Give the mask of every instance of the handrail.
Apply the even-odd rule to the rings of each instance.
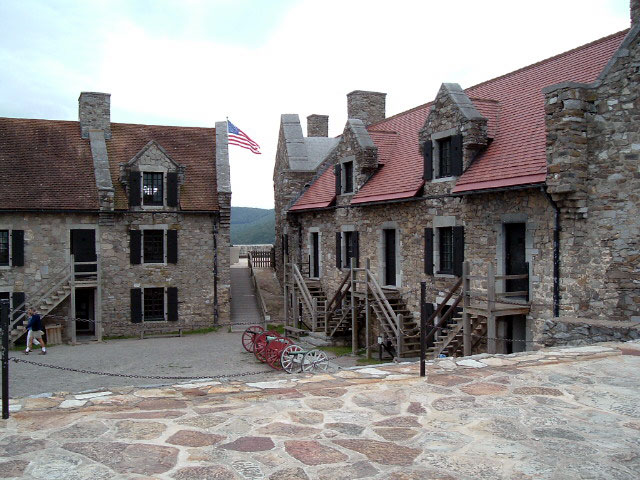
[[[375,278],[371,273],[370,270],[366,270],[367,282],[367,286],[372,284],[375,288],[369,290],[374,294],[375,301],[382,307],[381,310],[386,318],[387,322],[394,332],[397,337],[400,335],[400,326],[398,323],[396,315]]]
[[[351,282],[347,283],[350,277],[350,271],[345,276],[340,285],[331,299],[327,304],[325,311],[325,321],[327,321],[333,314],[344,297],[351,287]],[[347,284],[347,287],[343,290],[344,285]]]
[[[303,299],[307,307],[309,312],[313,312],[313,308],[312,304],[313,302],[312,297],[303,278],[301,273],[296,264],[291,264],[294,275],[294,280],[302,294]]]
[[[263,319],[266,328],[267,323],[270,319],[266,305],[262,296],[260,287],[258,279],[254,272],[252,255],[250,251],[248,251],[248,264],[250,272],[250,277],[254,286],[254,290],[257,297],[258,303]]]
[[[30,295],[31,299],[29,301],[25,300],[21,305],[14,306],[12,310],[15,317],[15,312],[19,312],[21,313],[10,322],[9,329],[13,329],[15,325],[26,318],[26,307],[27,303],[34,305],[41,303],[43,299],[47,297],[56,290],[62,286],[62,284],[68,281],[71,275],[71,265],[65,265],[53,275],[51,280],[39,288],[34,294]],[[53,287],[49,286],[54,283]]]
[[[462,300],[463,296],[459,295],[454,302],[450,307],[446,314],[442,317],[441,322],[442,324],[447,321],[454,311],[458,306]],[[431,330],[427,333],[425,342],[428,342],[434,337],[436,332],[440,330],[443,327],[434,324]],[[446,305],[444,302],[440,305]],[[438,311],[442,311],[439,308]]]

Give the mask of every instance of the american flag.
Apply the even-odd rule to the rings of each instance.
[[[260,150],[260,146],[241,130],[228,120],[227,119],[228,129],[228,143],[231,145],[236,145],[249,150],[255,154],[261,154]]]

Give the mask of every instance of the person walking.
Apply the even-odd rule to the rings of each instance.
[[[42,346],[41,355],[46,355],[46,346],[43,337],[43,333],[42,320],[40,316],[32,306],[28,310],[29,319],[27,327],[27,330],[30,330],[31,334],[32,335],[28,335],[28,341],[26,349],[24,353],[27,355],[30,353],[34,339],[38,340]]]

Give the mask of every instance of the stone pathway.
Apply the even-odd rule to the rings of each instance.
[[[306,479],[368,478],[377,479],[637,479],[640,468],[640,342],[567,347],[522,354],[469,357],[465,359],[441,359],[428,363],[426,380],[417,376],[418,365],[409,363],[345,370],[330,375],[288,376],[266,382],[207,382],[146,389],[126,388],[76,395],[55,395],[16,401],[11,418],[0,423],[0,478],[69,479]]]
[[[237,263],[231,266],[231,293],[232,297],[231,302],[231,323],[239,325],[232,325],[232,331],[243,331],[247,328],[247,324],[262,324],[262,317],[259,310],[246,258]]]

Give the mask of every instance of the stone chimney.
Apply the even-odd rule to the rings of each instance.
[[[640,23],[640,0],[630,0],[630,7],[631,25],[632,27]]]
[[[328,128],[329,116],[325,115],[312,114],[312,115],[307,116],[307,137],[328,137]]]
[[[384,120],[385,116],[385,111],[386,93],[375,92],[356,90],[347,94],[348,118],[361,120],[365,126]]]
[[[82,138],[89,138],[89,130],[102,130],[106,139],[111,139],[110,118],[110,94],[106,93],[90,92],[81,92],[79,99],[79,120],[81,128],[81,134]]]

